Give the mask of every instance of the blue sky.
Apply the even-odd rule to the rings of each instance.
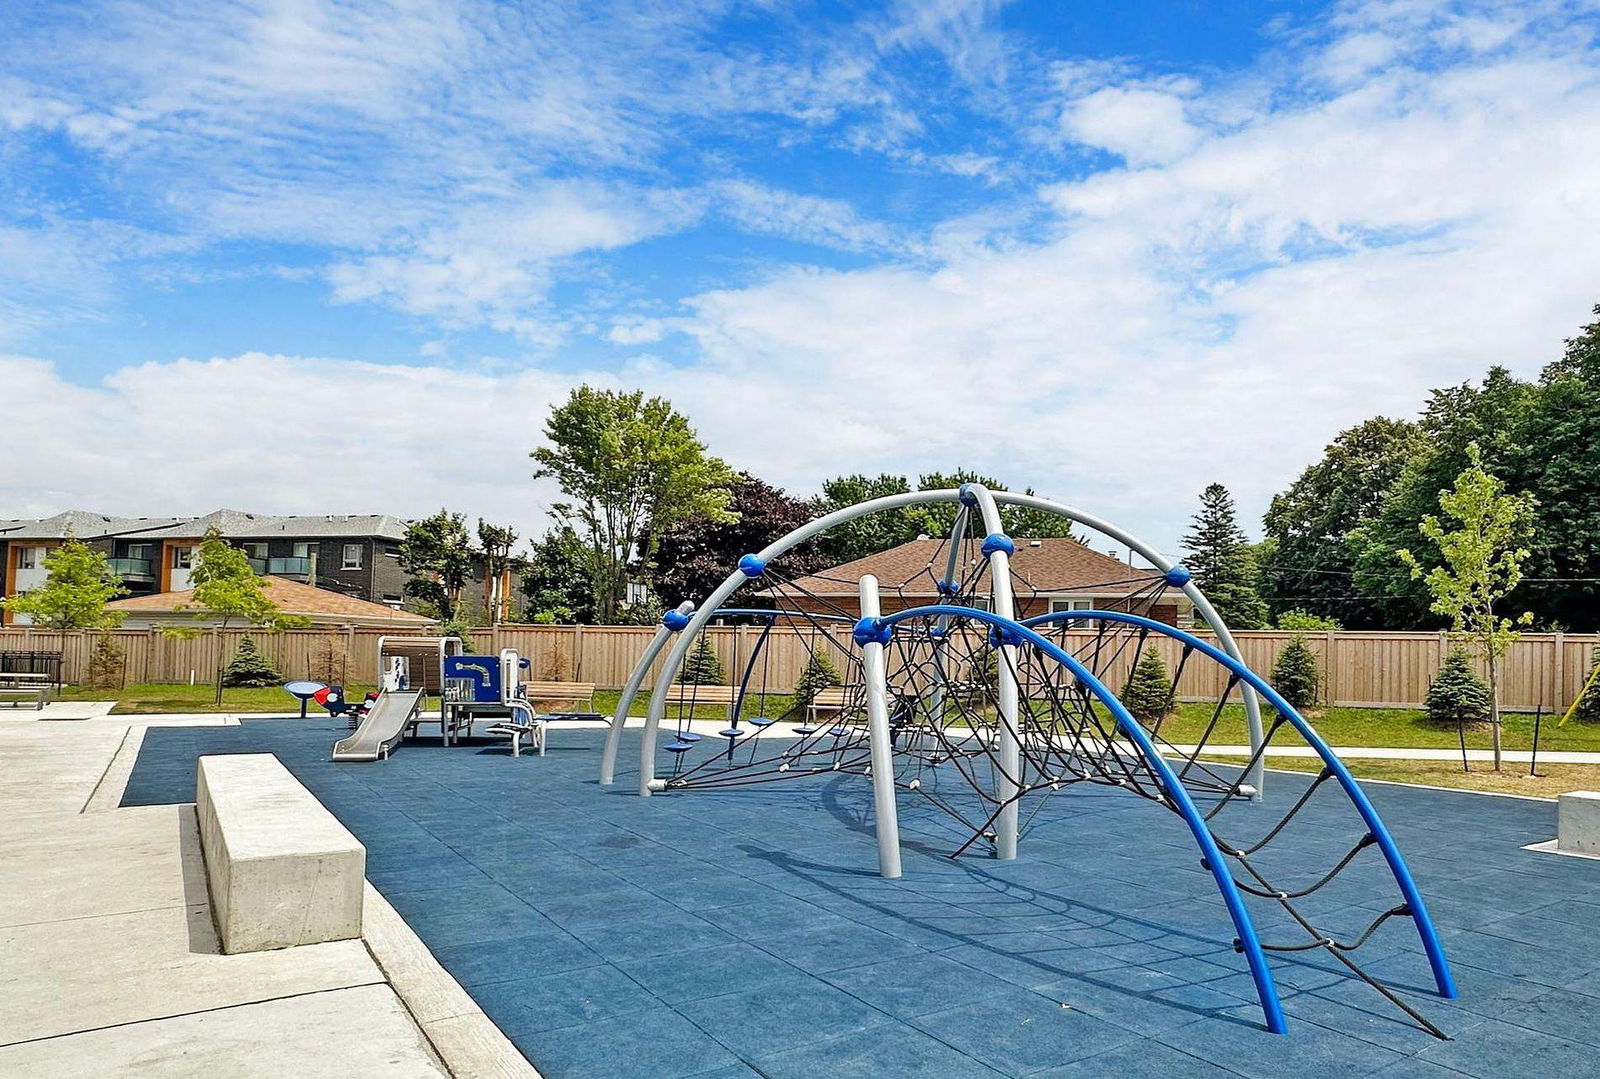
[[[32,465],[0,474],[0,517],[84,506],[119,512],[197,512],[221,504],[275,511],[425,511],[442,503],[538,529],[553,493],[527,477],[546,408],[580,380],[664,392],[692,416],[715,453],[802,494],[831,474],[975,467],[1118,519],[1170,547],[1206,482],[1227,482],[1252,515],[1345,424],[1414,411],[1426,387],[1476,376],[1494,361],[1532,375],[1600,301],[1600,251],[1590,242],[1600,210],[1600,92],[1595,3],[1255,2],[587,2],[500,4],[466,0],[19,3],[0,14],[0,379],[38,404],[13,432]]]

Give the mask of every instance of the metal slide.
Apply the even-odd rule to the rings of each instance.
[[[382,691],[356,731],[348,737],[335,743],[332,753],[333,762],[360,761],[373,761],[387,757],[392,749],[399,743],[408,727],[415,722],[420,711],[424,694],[422,690]]]

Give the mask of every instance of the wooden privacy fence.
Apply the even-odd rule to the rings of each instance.
[[[211,681],[217,661],[230,659],[244,636],[251,636],[285,678],[332,676],[352,684],[372,683],[376,679],[378,630],[354,629],[301,629],[274,634],[240,630],[206,631],[191,639],[172,638],[153,630],[117,630],[107,635],[123,650],[125,683]],[[1323,674],[1323,702],[1334,706],[1419,707],[1450,643],[1439,633],[1330,631],[1307,635]],[[473,631],[474,646],[487,653],[510,647],[531,659],[533,678],[591,682],[606,688],[620,688],[655,633],[654,627],[504,625]],[[1526,634],[1514,645],[1502,664],[1501,691],[1504,707],[1523,710],[1563,711],[1583,687],[1596,634]],[[842,625],[826,634],[802,628],[774,627],[752,680],[778,692],[788,692],[814,649],[826,652],[838,670],[845,669],[850,627]],[[84,683],[99,634],[59,632],[12,626],[0,628],[0,650],[61,651],[65,681]],[[729,682],[736,682],[762,629],[755,626],[718,626],[707,631]],[[1246,663],[1269,680],[1275,660],[1293,635],[1279,630],[1236,633]],[[1188,662],[1178,694],[1192,698],[1215,697],[1227,682],[1221,668],[1197,656]],[[1169,639],[1151,639],[1174,670],[1181,647]],[[1133,657],[1125,654],[1107,677],[1115,687]],[[1092,633],[1074,635],[1088,642]]]

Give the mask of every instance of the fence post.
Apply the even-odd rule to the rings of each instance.
[[[1564,633],[1558,629],[1553,635],[1553,645],[1555,652],[1551,665],[1552,692],[1550,698],[1551,711],[1566,711],[1562,699],[1565,692],[1565,662]]]
[[[1325,631],[1325,642],[1323,668],[1326,673],[1323,680],[1324,706],[1330,708],[1334,706],[1334,701],[1339,698],[1335,691],[1334,680],[1336,639],[1334,630],[1329,629]]]
[[[572,681],[577,682],[582,682],[583,664],[583,653],[584,627],[580,624],[573,626],[572,639],[572,658],[573,668]]]

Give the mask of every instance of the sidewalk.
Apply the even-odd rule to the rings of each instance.
[[[1341,759],[1380,759],[1434,761],[1461,761],[1462,755],[1460,748],[1443,749],[1411,747],[1333,747],[1334,754]],[[1539,751],[1537,761],[1554,764],[1587,764],[1600,765],[1600,752],[1578,751]],[[1315,754],[1309,747],[1268,746],[1265,756],[1273,757],[1314,758]],[[1253,751],[1246,745],[1207,745],[1204,750],[1207,755],[1249,757]],[[1506,749],[1502,753],[1502,759],[1509,762],[1528,763],[1532,756],[1531,751]],[[1492,750],[1467,749],[1468,761],[1493,761]],[[1174,750],[1191,755],[1198,747],[1194,745],[1174,745]]]
[[[0,951],[8,957],[0,981],[0,1074],[45,1077],[130,1075],[176,1077],[294,1076],[304,1078],[380,1075],[406,1079],[437,1079],[448,1074],[361,939],[238,955],[221,955],[213,927],[193,805],[114,808],[131,762],[118,760],[125,738],[158,717],[97,717],[81,723],[52,717],[39,722],[0,722],[0,889]],[[216,716],[178,719],[182,722],[227,722]]]

